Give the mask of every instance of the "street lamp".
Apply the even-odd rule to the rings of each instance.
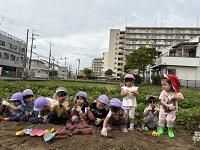
[[[77,59],[79,63],[78,62],[78,66],[77,75],[79,75],[80,62],[80,59]]]

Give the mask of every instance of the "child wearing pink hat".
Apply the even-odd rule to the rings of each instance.
[[[89,107],[90,107],[90,110],[93,114],[96,119],[94,123],[95,125],[100,127],[100,126],[102,127],[103,126],[103,122],[106,117],[108,113],[108,109],[107,108],[109,104],[109,99],[106,95],[102,94],[104,95],[100,95],[97,100],[96,100],[92,103],[91,103]]]
[[[112,126],[120,126],[120,128],[122,131],[123,132],[128,132],[126,125],[127,121],[126,113],[125,112],[123,108],[122,107],[122,103],[119,99],[115,98],[112,98],[110,101],[110,110],[107,115],[103,123],[103,129],[102,127],[101,135],[106,136],[107,136],[107,132],[108,130],[112,130]]]
[[[135,78],[132,74],[126,74],[124,78],[124,85],[125,86],[121,87],[121,92],[120,94],[123,98],[122,105],[125,110],[126,113],[130,119],[130,126],[128,130],[134,130],[134,123],[135,109],[137,106],[137,104],[136,97],[139,96],[138,87],[134,86],[134,82]]]
[[[159,114],[159,128],[158,133],[161,134],[159,135],[164,134],[164,130],[165,122],[167,122],[168,132],[168,136],[171,138],[175,137],[174,136],[173,128],[176,117],[176,113],[178,110],[178,101],[183,100],[184,98],[182,94],[180,93],[180,89],[178,85],[179,81],[178,77],[175,76],[171,74],[164,74],[164,76],[161,80],[161,82],[163,90],[160,95],[159,98],[161,101],[161,106]]]

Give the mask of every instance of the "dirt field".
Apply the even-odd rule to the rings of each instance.
[[[192,136],[175,131],[175,135],[176,137],[172,139],[168,138],[166,134],[158,137],[154,137],[151,135],[151,131],[142,133],[136,131],[132,131],[127,133],[123,133],[117,129],[110,132],[117,137],[111,139],[100,136],[100,131],[96,129],[93,135],[73,135],[72,137],[65,139],[54,139],[49,142],[45,142],[42,137],[32,137],[28,135],[22,136],[20,137],[15,135],[16,131],[30,128],[45,129],[58,128],[59,126],[47,124],[41,124],[35,125],[27,123],[5,122],[0,122],[0,150],[59,150],[85,150],[83,149],[90,150],[132,150],[154,150],[158,149],[167,150],[200,150],[200,142],[197,142],[195,146],[193,146]]]

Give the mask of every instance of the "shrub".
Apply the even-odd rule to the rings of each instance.
[[[152,85],[160,85],[161,81],[161,76],[159,75],[152,75],[151,77],[152,81]]]

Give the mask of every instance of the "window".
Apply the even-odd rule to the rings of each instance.
[[[24,53],[25,51],[25,49],[24,48],[20,48],[20,52]]]
[[[0,45],[5,46],[5,42],[0,40]]]
[[[171,74],[176,75],[176,70],[174,69],[167,69],[168,74]]]
[[[10,54],[10,60],[16,61],[15,60],[16,56],[12,54]]]
[[[21,57],[20,62],[23,63],[24,59],[25,58]]]
[[[0,51],[0,58],[2,58],[2,53]]]
[[[9,59],[9,54],[8,53],[4,53],[3,59],[4,58],[5,59]]]

